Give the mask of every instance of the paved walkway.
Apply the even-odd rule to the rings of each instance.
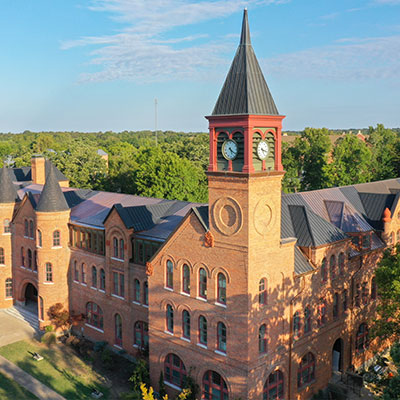
[[[23,339],[32,338],[36,333],[34,329],[26,322],[16,318],[8,314],[4,310],[0,310],[0,347]]]
[[[65,398],[46,386],[14,364],[6,359],[0,355],[0,372],[12,379],[36,396],[41,400],[65,400]]]

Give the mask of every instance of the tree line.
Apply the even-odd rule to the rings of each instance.
[[[26,131],[20,134],[0,134],[0,166],[5,161],[9,167],[29,166],[32,155],[41,154],[52,161],[70,180],[70,186],[74,187],[196,202],[207,202],[207,178],[205,173],[207,168],[209,151],[208,134],[199,132],[188,133],[167,131],[155,133],[151,131],[95,132],[90,133],[72,132],[34,132]],[[391,178],[399,176],[400,133],[379,124],[364,131],[365,141],[350,132],[341,136],[334,143],[330,142],[333,132],[327,129],[306,128],[290,143],[282,143],[282,162],[286,172],[283,182],[283,189],[286,193],[347,185]],[[108,154],[108,164],[98,153],[99,148]]]

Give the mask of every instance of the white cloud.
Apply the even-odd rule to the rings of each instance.
[[[400,51],[400,35],[393,36],[372,38],[346,38],[336,42],[337,44],[280,55],[263,61],[264,70],[271,74],[283,77],[329,79],[343,80],[386,79],[400,84],[400,59],[398,55]]]
[[[189,25],[193,25],[214,19],[225,17],[239,11],[248,5],[275,4],[285,3],[290,0],[217,0],[211,1],[165,0],[93,0],[90,7],[93,11],[110,13],[112,18],[122,24],[121,32],[113,35],[97,36],[90,36],[64,42],[61,48],[68,49],[79,46],[97,46],[90,52],[91,64],[99,66],[100,72],[87,73],[82,75],[83,81],[92,81],[122,79],[140,82],[162,81],[171,79],[204,78],[210,70],[219,64],[227,63],[221,56],[225,51],[232,48],[228,45],[229,38],[223,37],[206,41],[207,35],[201,34],[180,37],[173,33],[173,29]]]

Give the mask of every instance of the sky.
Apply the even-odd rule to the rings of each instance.
[[[157,99],[157,128],[163,130],[190,131],[207,131],[207,120],[203,117],[211,114],[238,45],[244,7],[248,8],[252,44],[280,114],[285,115],[283,130],[301,130],[305,127],[362,128],[382,123],[388,127],[400,127],[400,0],[59,0],[0,0],[0,132],[47,131],[112,131],[155,129],[155,99]]]

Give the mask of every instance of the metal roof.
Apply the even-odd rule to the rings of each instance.
[[[295,269],[295,274],[297,275],[302,274],[313,271],[315,269],[314,268],[307,259],[301,250],[296,246],[295,247],[294,251],[295,259],[295,265],[294,263]]]
[[[251,44],[248,21],[247,10],[244,10],[242,29],[240,42],[233,61],[213,111],[212,115],[240,115],[247,114],[270,115],[279,115],[279,114],[260,67]]]
[[[69,208],[59,184],[56,176],[55,169],[51,166],[48,173],[46,177],[46,182],[41,193],[39,201],[37,205],[36,210],[40,212],[52,212],[65,211],[69,209]]]
[[[27,167],[13,168],[9,170],[10,175],[13,182],[28,182],[32,181],[32,175],[31,166]],[[52,166],[55,170],[55,174],[59,182],[60,181],[68,181],[68,178],[60,171],[54,165],[50,160],[45,160],[45,175],[47,176]]]
[[[8,169],[4,166],[0,170],[0,203],[12,203],[18,200],[19,200],[19,198],[15,187],[10,177]]]

